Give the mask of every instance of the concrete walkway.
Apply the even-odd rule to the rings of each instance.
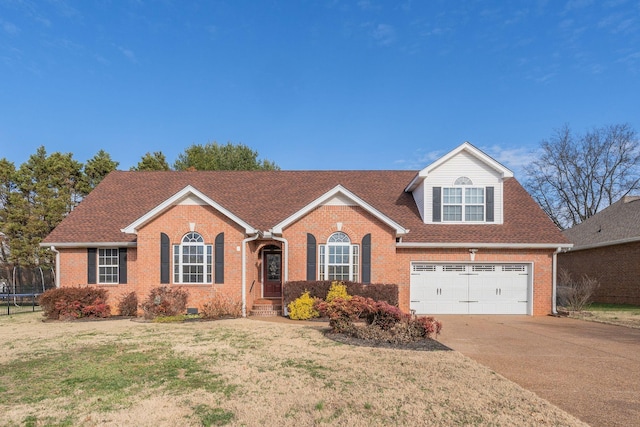
[[[573,319],[553,317],[456,315],[439,315],[438,319],[443,322],[443,330],[438,340],[449,347],[475,360],[593,426],[640,426],[640,330]]]

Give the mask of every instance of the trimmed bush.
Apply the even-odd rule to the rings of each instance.
[[[331,286],[329,290],[325,299],[328,302],[330,302],[337,298],[341,298],[345,300],[351,299],[351,296],[348,294],[345,283],[335,281],[331,283]]]
[[[174,316],[186,313],[186,309],[188,297],[188,292],[180,288],[158,287],[151,290],[145,301],[141,305],[144,312],[145,319],[153,319],[156,317]]]
[[[289,312],[289,318],[296,320],[306,320],[318,317],[320,313],[315,308],[316,299],[312,298],[308,292],[304,292],[299,298],[287,305]]]
[[[44,317],[55,320],[71,320],[81,318],[105,318],[111,316],[111,308],[106,302],[108,293],[106,289],[86,286],[88,287],[66,287],[47,290],[39,297],[38,302],[42,308]]]
[[[432,317],[417,317],[404,313],[397,308],[383,301],[377,301],[359,296],[355,296],[349,300],[337,298],[330,302],[322,301],[317,303],[316,307],[321,314],[329,317],[329,323],[333,332],[350,335],[358,338],[381,342],[382,341],[396,344],[412,342],[430,338],[439,334],[443,325]],[[364,325],[359,325],[355,322],[364,319]]]
[[[385,301],[391,305],[398,306],[398,286],[395,284],[365,284],[345,281],[341,282],[345,287],[348,294],[352,296],[358,295],[366,298],[370,298],[376,301]],[[292,281],[284,284],[283,289],[283,301],[286,306],[307,291],[309,292],[311,297],[324,300],[327,296],[333,281]]]
[[[138,304],[138,300],[136,292],[131,292],[120,297],[118,303],[118,311],[119,315],[124,316],[137,316]]]
[[[242,313],[242,303],[237,298],[233,298],[222,293],[217,293],[216,296],[204,304],[201,311],[201,316],[206,319],[235,318],[241,317]]]

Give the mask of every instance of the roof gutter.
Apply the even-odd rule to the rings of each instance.
[[[573,248],[573,244],[545,243],[484,243],[470,242],[450,243],[434,242],[430,243],[418,242],[398,242],[395,247],[400,248],[472,248],[495,249],[556,249],[558,248],[567,249]]]
[[[102,248],[109,247],[107,248],[122,247],[137,247],[137,242],[75,242],[71,243],[67,242],[54,242],[52,243],[40,243],[39,246],[49,248],[54,246],[58,248]]]

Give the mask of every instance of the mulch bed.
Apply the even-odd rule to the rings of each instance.
[[[337,342],[349,345],[368,347],[381,348],[398,349],[420,351],[451,351],[451,349],[438,341],[430,338],[418,341],[406,343],[395,343],[380,341],[360,339],[346,334],[335,333],[331,331],[324,332],[326,337]]]

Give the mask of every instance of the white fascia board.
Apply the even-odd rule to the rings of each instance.
[[[188,195],[192,195],[200,199],[208,205],[212,207],[245,229],[246,234],[256,234],[258,231],[240,218],[189,184],[183,189],[157,206],[120,231],[131,234],[137,234],[138,229],[143,225],[159,215],[173,205]]]
[[[515,176],[512,171],[468,142],[465,142],[459,146],[421,170],[418,174],[405,189],[405,192],[410,192],[414,190],[418,184],[426,178],[432,171],[458,154],[463,151],[467,152],[500,173],[503,179]]]
[[[58,243],[52,242],[54,243],[40,243],[39,246],[45,248],[55,247],[58,248],[103,248],[126,247],[137,247],[137,242],[74,242],[72,243],[68,242]]]
[[[408,242],[400,242],[395,244],[397,248],[455,248],[500,249],[559,249],[557,248],[570,249],[574,244],[558,243],[478,243],[469,242],[455,243],[424,243],[418,242],[414,243]]]
[[[403,235],[407,234],[409,230],[405,228],[385,215],[363,200],[345,188],[341,185],[338,185],[331,190],[318,198],[273,227],[271,231],[274,234],[281,235],[284,228],[305,216],[316,208],[322,205],[336,195],[341,194],[349,198],[359,206],[384,223],[395,230],[397,235]]]

